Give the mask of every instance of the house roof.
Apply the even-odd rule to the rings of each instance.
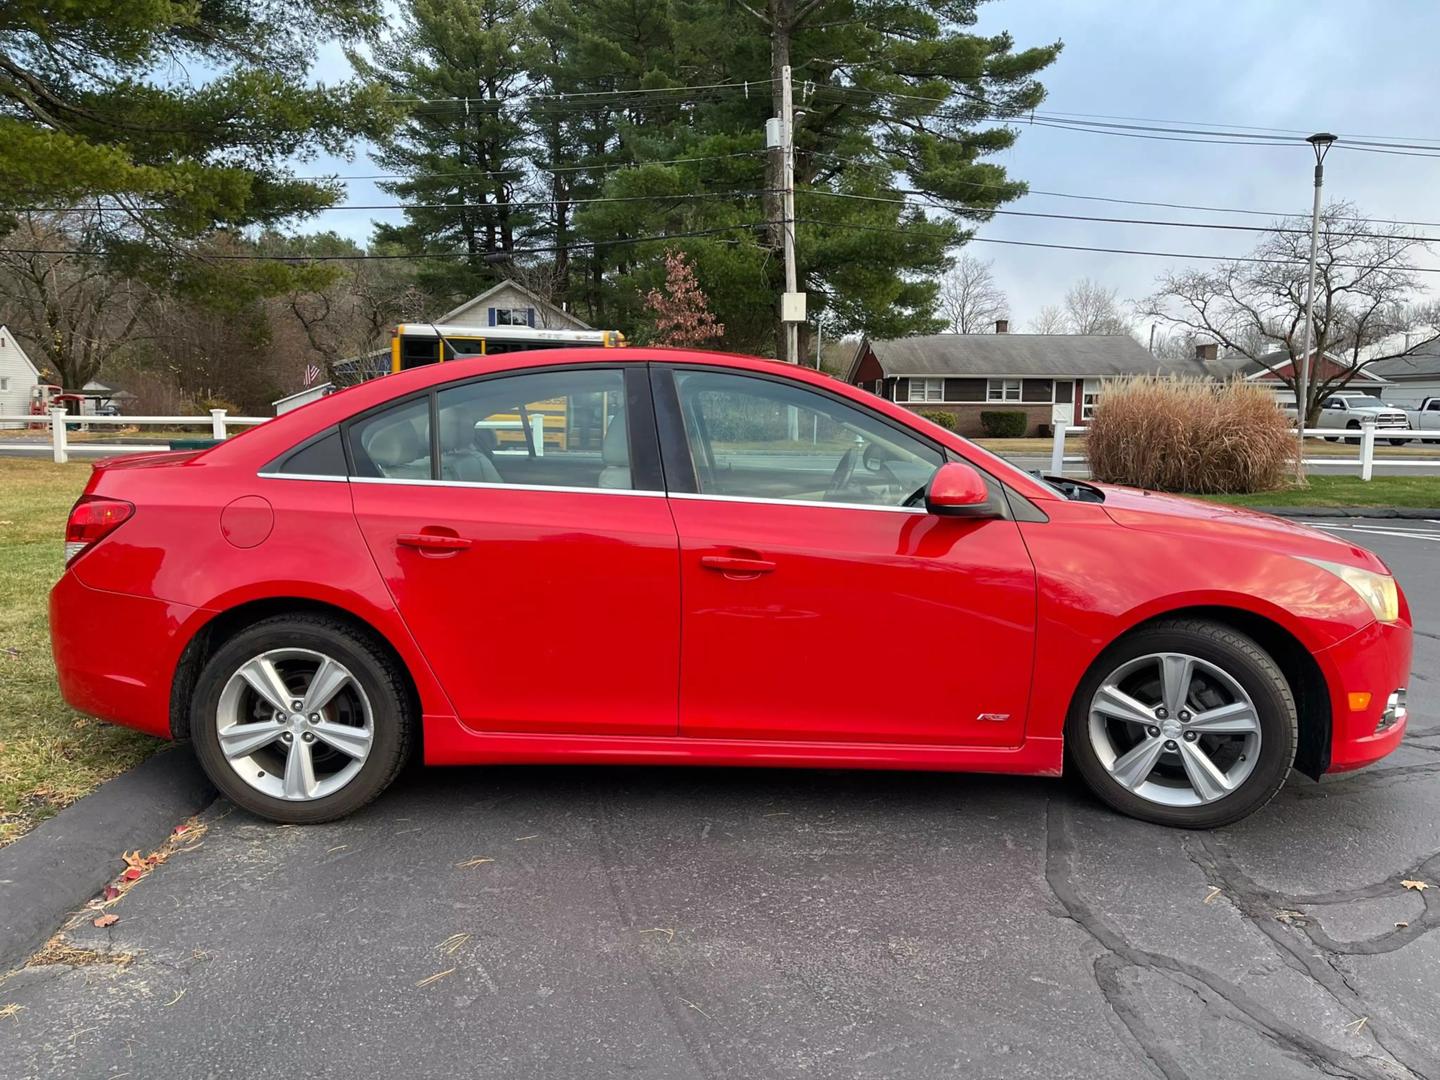
[[[515,281],[507,279],[468,300],[445,314],[435,321],[442,324],[464,322],[465,317],[472,309],[481,308],[492,297],[503,290],[507,290],[519,293],[538,309],[543,309],[550,317],[573,329],[594,329],[588,324]]]
[[[1282,368],[1291,363],[1292,359],[1287,349],[1276,349],[1253,360],[1245,360],[1237,370],[1248,379],[1261,379],[1274,374],[1275,369]],[[1382,382],[1386,379],[1372,367],[1365,367],[1354,377],[1374,382]],[[1340,367],[1349,367],[1353,366],[1349,359],[1327,352],[1319,355]]]
[[[1440,378],[1440,340],[1429,342],[1412,353],[1406,356],[1377,361],[1368,368],[1387,380],[1402,381],[1413,379],[1429,379]]]
[[[1152,373],[1204,375],[1204,365],[1194,359],[1164,360],[1156,357],[1127,335],[961,334],[946,333],[885,340],[862,340],[850,370],[851,381],[868,347],[887,375],[1004,375],[1053,377],[1117,376]]]

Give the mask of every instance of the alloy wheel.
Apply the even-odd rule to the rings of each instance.
[[[353,673],[336,659],[316,651],[294,647],[265,651],[240,664],[221,691],[217,709],[216,734],[225,761],[246,784],[270,797],[292,801],[312,801],[331,795],[345,787],[359,773],[371,751],[375,733],[371,704]]]
[[[1125,662],[1104,679],[1090,702],[1087,733],[1097,758],[1115,782],[1141,798],[1160,805],[1178,807],[1210,804],[1241,788],[1259,760],[1261,737],[1260,716],[1250,695],[1234,677],[1210,661],[1182,652],[1151,653]]]

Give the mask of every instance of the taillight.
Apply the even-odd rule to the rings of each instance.
[[[65,536],[65,560],[67,565],[91,545],[110,533],[134,514],[135,508],[131,502],[95,495],[82,495],[73,507],[67,520]]]

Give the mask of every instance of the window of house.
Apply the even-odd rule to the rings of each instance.
[[[762,378],[702,371],[676,373],[674,377],[699,494],[742,498],[900,506],[916,498],[942,460],[939,451],[855,407],[819,393]]]
[[[913,402],[939,402],[944,400],[944,378],[911,378],[909,382],[909,394],[908,401]]]
[[[493,325],[500,326],[530,326],[532,309],[527,307],[519,308],[493,308],[495,318]]]
[[[9,385],[10,381],[9,377],[0,377],[0,392],[7,391],[10,389]]]
[[[1082,400],[1082,420],[1088,421],[1092,418],[1100,397],[1100,392],[1093,390],[1087,390],[1083,393]]]
[[[987,401],[1012,401],[1017,402],[1021,400],[1021,379],[989,379],[987,383],[987,390],[986,397]]]

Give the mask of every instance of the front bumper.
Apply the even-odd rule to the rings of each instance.
[[[1399,692],[1400,702],[1410,679],[1412,655],[1412,632],[1409,625],[1375,623],[1315,655],[1329,686],[1333,723],[1328,772],[1343,772],[1366,766],[1394,751],[1402,740],[1407,725],[1404,709],[1395,709],[1391,697]],[[1363,707],[1354,709],[1351,694],[1369,694]]]
[[[170,738],[170,692],[180,653],[195,624],[203,615],[197,609],[157,599],[133,596],[88,587],[67,570],[52,589],[49,600],[51,640],[59,685],[65,701],[81,712],[165,738]]]

